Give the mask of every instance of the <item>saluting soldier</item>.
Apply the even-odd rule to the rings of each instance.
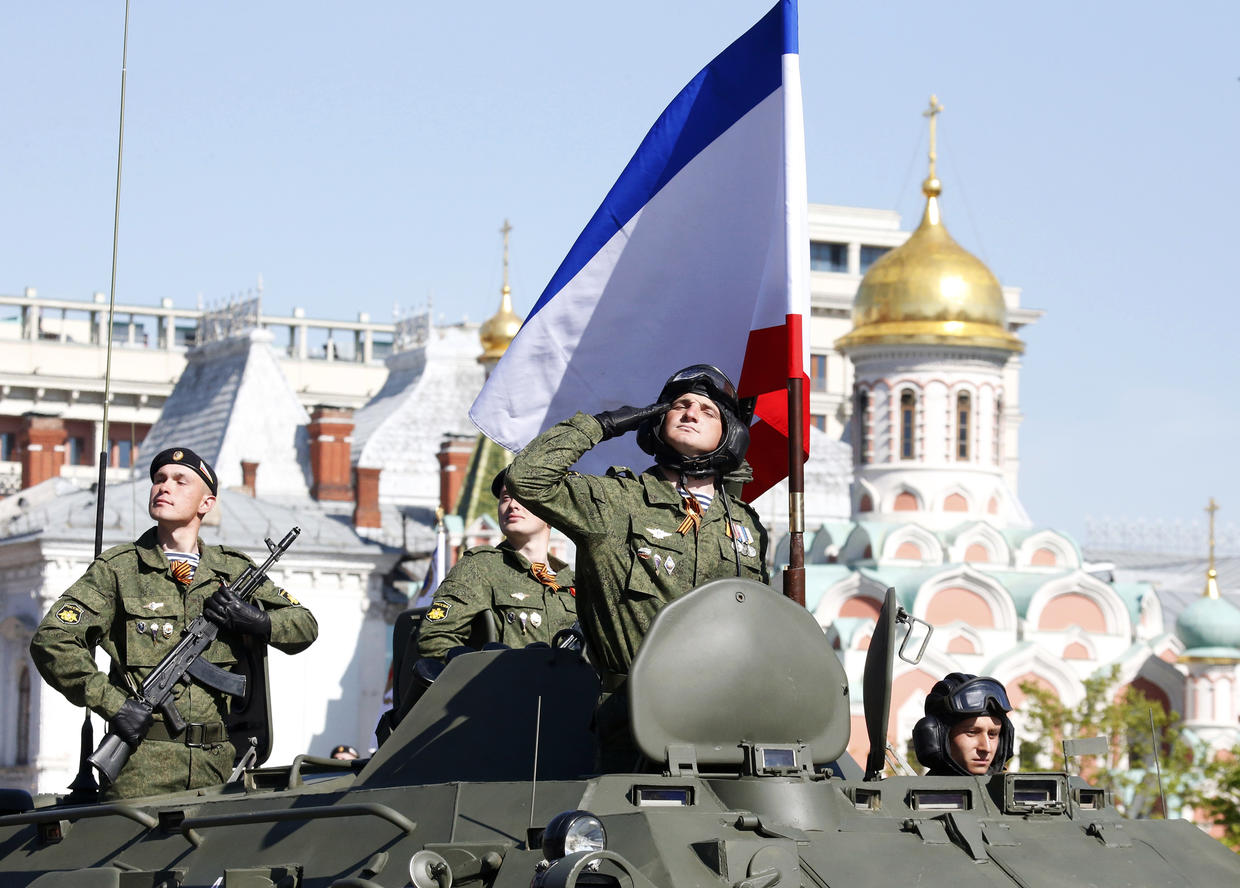
[[[475,617],[486,612],[494,622],[498,641],[516,648],[535,642],[550,642],[559,630],[571,627],[577,619],[572,570],[562,561],[549,554],[550,527],[510,495],[505,480],[507,468],[496,475],[490,488],[498,501],[498,520],[505,540],[497,546],[484,545],[468,549],[439,585],[418,633],[418,652],[421,657],[441,658],[454,647],[467,643]]]
[[[697,363],[669,377],[655,403],[644,408],[624,407],[592,416],[580,412],[536,437],[513,461],[507,481],[518,499],[576,543],[580,622],[607,695],[595,716],[606,769],[625,767],[624,757],[634,750],[628,734],[624,684],[632,660],[655,615],[667,603],[710,580],[735,576],[767,583],[767,537],[754,510],[724,489],[723,478],[741,468],[750,437],[732,383],[720,369]],[[657,463],[639,475],[627,468],[613,467],[603,476],[577,474],[569,469],[582,455],[600,442],[636,430],[638,445]]]
[[[87,707],[108,721],[109,730],[124,739],[134,751],[114,783],[103,791],[106,799],[126,798],[191,789],[222,783],[230,774],[236,755],[224,725],[229,696],[194,682],[179,687],[173,700],[189,728],[173,737],[159,713],[153,714],[134,699],[131,693],[179,640],[187,623],[202,614],[222,628],[205,655],[209,662],[226,669],[238,662],[246,635],[291,654],[305,649],[317,638],[315,617],[292,596],[267,579],[248,604],[224,588],[254,563],[239,549],[204,544],[198,536],[201,523],[216,501],[218,482],[213,468],[188,448],[165,449],[151,461],[148,512],[156,524],[134,542],[108,549],[92,562],[85,574],[58,598],[36,630],[29,651],[45,681],[75,705]],[[112,662],[107,675],[95,667],[94,648],[103,647]]]

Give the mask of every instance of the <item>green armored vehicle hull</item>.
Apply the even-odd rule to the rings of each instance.
[[[236,784],[194,793],[87,806],[31,808],[0,816],[0,886],[384,886],[508,888],[582,886],[753,888],[913,885],[950,886],[1227,886],[1240,884],[1240,859],[1187,821],[1127,821],[1111,805],[1107,792],[1062,773],[997,774],[992,777],[899,777],[867,781],[845,751],[850,723],[847,678],[812,616],[766,587],[737,579],[710,583],[663,609],[638,655],[627,686],[634,737],[651,765],[648,773],[593,773],[596,750],[589,724],[600,685],[593,669],[574,651],[540,648],[484,651],[455,657],[369,761],[350,763],[304,757],[288,767],[251,770]]]

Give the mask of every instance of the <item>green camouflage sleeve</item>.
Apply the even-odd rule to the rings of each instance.
[[[96,558],[84,575],[56,600],[37,628],[30,644],[30,654],[40,674],[48,684],[75,705],[87,707],[107,720],[114,717],[128,697],[124,692],[112,684],[95,663],[94,648],[107,640],[114,614],[118,583],[116,575],[106,562]]]
[[[418,656],[441,659],[454,647],[468,643],[473,618],[482,611],[489,610],[492,598],[490,585],[472,567],[472,559],[465,558],[451,569],[436,591],[431,605],[422,621],[418,634]]]
[[[254,598],[261,602],[271,621],[270,645],[286,654],[295,654],[307,648],[316,640],[318,632],[317,622],[310,610],[301,604],[299,600],[282,588],[277,587],[268,577],[256,592]]]
[[[509,469],[506,482],[515,497],[537,515],[573,539],[602,534],[606,525],[604,503],[595,494],[592,485],[595,480],[588,476],[570,473],[571,466],[585,453],[602,440],[602,427],[592,416],[579,412],[569,419],[554,426],[531,441],[515,458]]]

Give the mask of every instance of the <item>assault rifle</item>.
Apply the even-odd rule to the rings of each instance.
[[[216,639],[220,627],[200,614],[187,626],[180,641],[145,678],[136,694],[137,701],[149,711],[161,713],[170,735],[179,735],[188,726],[172,698],[178,682],[188,682],[188,676],[211,688],[231,696],[244,696],[246,692],[246,676],[221,669],[208,662],[202,655]],[[265,580],[267,571],[291,546],[301,531],[295,526],[277,545],[268,538],[265,542],[271,553],[262,565],[256,568],[251,564],[228,588],[234,595],[248,602]],[[117,734],[109,732],[88,760],[98,772],[101,784],[106,787],[113,783],[133,752],[128,743]]]

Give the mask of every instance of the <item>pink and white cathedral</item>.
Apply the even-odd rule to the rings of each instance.
[[[1110,564],[1089,563],[1071,536],[1033,524],[1015,493],[1018,473],[1016,387],[1022,344],[1003,289],[989,268],[954,242],[943,223],[939,202],[942,187],[932,167],[923,189],[927,204],[920,225],[903,243],[887,251],[865,271],[852,304],[852,326],[833,346],[852,366],[852,387],[844,445],[834,441],[838,458],[851,449],[846,521],[826,519],[805,541],[807,603],[842,656],[854,690],[851,753],[863,761],[867,744],[859,690],[866,652],[884,594],[892,586],[905,610],[936,627],[923,662],[914,667],[897,659],[888,740],[903,750],[932,683],[951,671],[992,675],[1004,682],[1019,710],[1022,681],[1049,688],[1069,705],[1083,698],[1083,679],[1118,666],[1120,686],[1133,685],[1168,709],[1182,714],[1192,737],[1216,750],[1240,744],[1240,609],[1220,595],[1212,561],[1199,598],[1172,620],[1152,583],[1128,580]]]

